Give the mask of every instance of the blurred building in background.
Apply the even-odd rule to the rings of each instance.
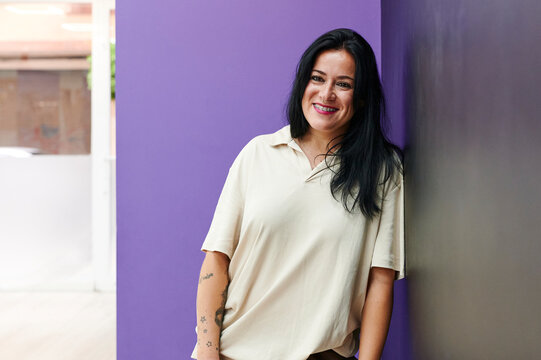
[[[60,3],[49,3],[45,1],[0,1],[0,319],[0,359],[41,359],[111,360],[116,358],[116,291],[115,148],[114,63],[115,25],[115,2],[110,0],[79,1],[71,0]]]
[[[0,172],[0,273],[0,290],[77,289],[95,290],[99,275],[102,289],[114,290],[115,258],[114,209],[114,100],[106,94],[100,93],[109,103],[105,110],[101,106],[92,119],[92,94],[89,84],[94,76],[101,76],[111,72],[111,68],[98,69],[99,61],[94,61],[91,75],[91,57],[96,36],[106,35],[114,51],[115,27],[114,3],[109,1],[52,3],[23,1],[19,2],[0,2]],[[100,206],[100,201],[93,200],[93,152],[100,154],[105,153],[106,173],[109,226],[97,247],[93,238],[93,206]],[[100,132],[108,138],[106,151],[92,151],[92,126],[99,122],[96,128],[106,123],[108,133]],[[93,7],[97,5],[106,8],[107,14],[93,19]],[[108,268],[97,270],[96,266]]]
[[[8,3],[0,6],[0,147],[17,146],[37,148],[48,154],[90,154],[90,92],[87,85],[87,73],[91,65],[85,58],[91,54],[91,4],[48,4]]]

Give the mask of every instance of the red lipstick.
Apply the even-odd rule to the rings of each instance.
[[[319,114],[329,115],[334,113],[339,109],[331,106],[325,105],[318,103],[314,103],[313,106],[316,112],[321,113]],[[332,111],[328,111],[329,108]]]

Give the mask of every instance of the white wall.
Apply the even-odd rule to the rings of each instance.
[[[0,158],[0,290],[59,289],[71,289],[92,290],[94,285],[91,263],[91,166],[90,155],[41,155],[28,158]]]

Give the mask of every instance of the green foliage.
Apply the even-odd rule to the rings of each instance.
[[[111,98],[115,100],[115,83],[116,61],[116,53],[115,44],[111,43],[110,46],[111,62],[110,60],[111,70]],[[92,85],[91,81],[92,61],[92,57],[91,55],[86,58],[90,65],[89,72],[88,70],[87,77],[87,81],[88,89],[91,90]]]

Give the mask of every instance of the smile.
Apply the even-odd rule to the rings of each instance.
[[[336,108],[323,106],[319,104],[314,103],[313,105],[316,111],[320,113],[324,113],[327,114],[336,112],[338,109]]]

